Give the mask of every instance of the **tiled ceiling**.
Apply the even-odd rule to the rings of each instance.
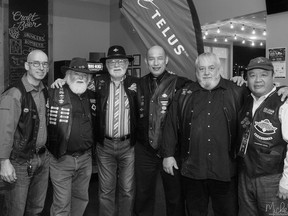
[[[264,32],[268,33],[270,32],[266,32],[266,18],[267,14],[265,10],[262,12],[256,13],[230,19],[213,23],[206,24],[202,26],[202,33],[203,37],[206,36],[206,39],[204,41],[216,43],[226,43],[233,41],[233,45],[246,46],[252,46],[252,42],[254,42],[254,47],[265,47],[266,41],[266,36]],[[255,30],[255,34],[252,33],[253,30]],[[228,40],[225,42],[225,37]],[[214,41],[216,37],[217,41]],[[235,34],[236,36],[237,39],[235,39]],[[230,26],[233,25],[233,28]]]

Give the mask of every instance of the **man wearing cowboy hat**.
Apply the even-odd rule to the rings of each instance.
[[[60,88],[56,89],[50,89],[49,94],[49,106],[48,129],[49,141],[47,147],[52,154],[50,162],[50,175],[53,187],[53,202],[51,208],[51,215],[67,215],[78,216],[83,215],[89,200],[88,191],[90,179],[92,172],[92,160],[91,155],[95,140],[94,137],[95,131],[93,131],[94,127],[96,112],[96,103],[94,92],[87,90],[88,83],[91,81],[93,72],[88,69],[88,64],[84,58],[73,58],[69,66],[63,68],[66,73],[66,77],[67,84]]]
[[[116,212],[115,205],[115,197],[118,197],[118,215],[124,216],[128,216],[132,215],[134,192],[134,155],[135,133],[137,116],[137,85],[138,79],[130,76],[126,74],[129,62],[133,61],[133,57],[127,56],[123,47],[117,45],[109,47],[107,57],[100,60],[105,61],[109,74],[107,73],[95,78],[95,87],[97,108],[96,115],[96,138],[97,144],[96,148],[99,177],[99,215],[104,216],[111,216]],[[118,182],[119,196],[115,196],[116,188],[116,182]]]

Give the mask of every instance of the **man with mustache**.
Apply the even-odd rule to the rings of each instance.
[[[48,185],[49,171],[49,160],[50,156],[45,147],[47,139],[46,114],[46,105],[48,93],[47,88],[42,82],[49,70],[49,64],[47,55],[42,50],[33,50],[28,55],[24,66],[26,71],[21,79],[15,85],[11,86],[1,95],[0,102],[0,136],[1,140],[0,145],[0,158],[1,168],[0,175],[2,180],[6,183],[7,191],[6,196],[8,215],[14,216],[33,215],[40,215],[43,209]]]
[[[50,89],[49,94],[49,106],[48,129],[49,141],[47,147],[52,155],[50,161],[50,175],[53,187],[53,201],[50,212],[51,215],[57,215],[66,216],[64,215],[78,216],[83,215],[89,200],[88,188],[92,172],[92,159],[91,155],[95,140],[95,133],[94,128],[96,113],[96,102],[94,92],[87,90],[88,85],[92,78],[92,71],[88,70],[88,65],[85,58],[73,58],[69,66],[63,68],[66,73],[67,84],[60,88],[56,89]]]

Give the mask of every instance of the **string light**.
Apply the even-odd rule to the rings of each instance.
[[[242,44],[245,44],[246,41],[244,40],[242,40]]]
[[[234,27],[233,23],[231,21],[230,23],[230,28],[233,29]]]
[[[254,40],[253,42],[252,40],[251,46],[255,46]]]
[[[219,35],[220,31],[220,28],[218,27],[217,32]]]
[[[235,34],[234,36],[234,40],[237,40],[237,35]]]
[[[243,23],[241,29],[243,32],[245,29],[245,27]]]
[[[204,35],[203,37],[204,41],[206,39],[206,35]]]
[[[255,28],[253,28],[252,33],[252,34],[256,34]]]
[[[226,36],[224,40],[226,42],[228,42],[228,40]]]
[[[263,36],[267,36],[265,35],[267,34],[265,29],[264,28],[263,35]]]
[[[217,42],[217,38],[215,36],[214,41],[215,42]]]
[[[260,42],[260,46],[263,46],[263,44],[264,43]]]
[[[208,34],[208,30],[206,30],[205,33],[206,37]]]

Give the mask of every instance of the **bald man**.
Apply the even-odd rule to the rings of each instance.
[[[31,215],[40,215],[44,206],[48,183],[49,165],[49,154],[45,147],[46,139],[47,141],[46,114],[47,89],[42,82],[49,70],[48,56],[41,50],[33,50],[28,55],[24,66],[26,71],[21,79],[15,84],[2,93],[0,100],[0,160],[1,168],[0,173],[1,179],[7,186],[6,198],[8,215],[14,216]]]

